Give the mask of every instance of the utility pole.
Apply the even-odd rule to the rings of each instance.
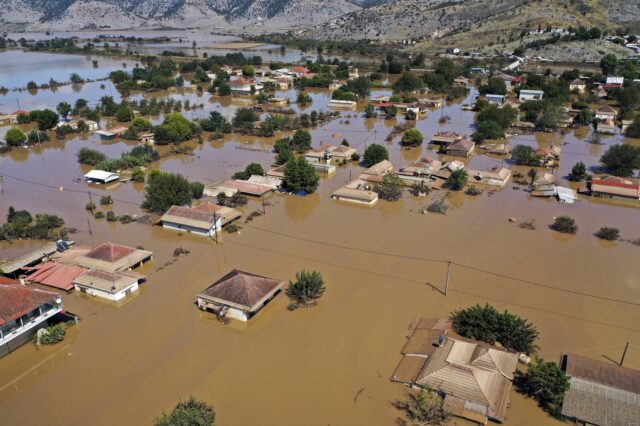
[[[88,191],[89,201],[89,205],[92,216],[94,215],[94,205],[92,201],[92,195],[91,191]]]
[[[213,212],[214,222],[214,231],[215,241],[217,245],[219,243],[218,238],[217,220],[217,217],[215,211]]]
[[[4,197],[4,187],[3,182],[4,184],[4,179],[2,175],[0,175],[0,192]]]
[[[448,289],[451,273],[451,261],[449,258],[448,262],[446,280],[445,287],[445,291],[444,293],[446,297],[448,293]]]
[[[629,346],[629,342],[627,341],[625,345],[625,348],[622,355],[621,360],[619,364],[621,366],[623,366],[623,363]]]

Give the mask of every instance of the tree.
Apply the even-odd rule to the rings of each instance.
[[[373,104],[369,103],[368,103],[365,108],[364,112],[365,118],[373,118],[375,113],[375,108]]]
[[[600,160],[611,174],[618,176],[627,177],[632,175],[634,170],[640,168],[640,148],[629,144],[618,144],[610,146]]]
[[[242,127],[246,123],[253,123],[259,120],[259,116],[252,109],[248,108],[240,108],[237,109],[232,122],[234,127],[237,128]]]
[[[314,166],[308,162],[303,156],[298,158],[294,158],[287,162],[284,171],[284,178],[283,183],[287,190],[295,193],[299,192],[312,193],[317,189],[319,182],[319,177],[316,175]]]
[[[603,75],[609,75],[614,74],[618,65],[618,58],[613,54],[608,54],[601,58],[600,64],[602,71]]]
[[[66,118],[71,111],[72,108],[70,104],[66,102],[61,102],[57,105],[56,109],[59,114],[63,117]]]
[[[640,114],[636,114],[636,115],[631,125],[628,126],[625,132],[625,136],[633,138],[640,138]]]
[[[118,109],[116,113],[116,120],[119,122],[128,122],[132,120],[133,113],[130,107],[124,104],[123,104],[118,107]]]
[[[71,82],[72,83],[76,85],[84,83],[84,79],[83,79],[76,73],[72,73],[69,78]]]
[[[154,139],[156,144],[161,145],[165,145],[171,143],[180,143],[190,139],[195,136],[198,130],[198,126],[187,119],[181,113],[173,113],[166,116],[162,125],[158,126],[154,129]]]
[[[411,392],[407,393],[406,400],[395,403],[396,408],[403,410],[413,426],[444,425],[448,422],[452,414],[445,410],[443,406],[443,399],[436,393],[422,388],[419,392]]]
[[[505,136],[504,129],[498,123],[493,120],[486,121],[477,122],[476,127],[476,131],[472,137],[475,142],[480,143],[487,139],[500,139]]]
[[[571,171],[569,175],[569,180],[576,182],[582,181],[583,180],[587,177],[585,164],[582,162],[578,162],[573,166]]]
[[[403,184],[402,180],[395,174],[388,174],[383,177],[382,183],[376,185],[374,192],[378,194],[379,198],[389,201],[395,201],[401,198],[402,194]]]
[[[525,374],[519,374],[516,379],[516,385],[519,390],[536,399],[542,408],[559,418],[561,415],[561,411],[565,393],[569,390],[570,386],[569,378],[557,364],[552,362],[544,362],[543,358],[536,357],[535,361],[529,366]]]
[[[29,114],[31,121],[36,121],[38,125],[38,130],[48,130],[52,129],[57,125],[59,118],[58,114],[48,109],[43,110],[32,110]]]
[[[551,226],[552,229],[557,231],[557,232],[569,234],[574,234],[577,232],[578,228],[576,224],[574,219],[566,215],[562,215],[555,218],[553,223]]]
[[[294,134],[291,140],[292,146],[295,151],[299,153],[302,153],[310,149],[312,141],[311,134],[307,131],[302,129],[298,129]]]
[[[265,172],[263,168],[260,164],[256,163],[249,163],[243,171],[235,173],[233,176],[233,179],[247,180],[253,175],[257,175],[264,176]]]
[[[103,161],[107,160],[107,156],[101,152],[96,150],[84,147],[79,150],[77,154],[78,160],[82,164],[95,165]]]
[[[528,321],[506,311],[501,313],[487,303],[484,307],[477,304],[468,308],[455,311],[451,314],[451,318],[455,332],[465,337],[480,340],[490,344],[498,342],[507,349],[525,353],[530,353],[536,350],[535,341],[539,335],[536,328]]]
[[[214,132],[220,130],[225,122],[227,121],[221,113],[217,111],[211,111],[209,117],[204,119],[200,121],[200,125],[203,130],[210,132]]]
[[[534,166],[538,166],[540,162],[540,158],[532,147],[525,145],[516,145],[512,152],[512,160],[518,165]]]
[[[393,85],[393,89],[399,92],[410,92],[415,91],[421,89],[424,85],[424,81],[417,75],[410,72],[404,72],[401,76]]]
[[[463,169],[457,169],[450,174],[446,182],[448,187],[453,190],[457,191],[461,189],[466,185],[468,178],[468,173]]]
[[[389,119],[394,118],[397,116],[398,110],[397,106],[393,105],[382,107],[385,114],[385,118]]]
[[[589,125],[593,120],[593,115],[592,111],[588,108],[584,108],[579,111],[574,120],[574,123],[578,125],[583,125],[581,126]]]
[[[365,167],[370,167],[384,160],[388,160],[389,156],[388,150],[383,146],[375,143],[368,146],[364,153],[363,162]]]
[[[184,401],[179,401],[170,414],[163,413],[160,417],[154,419],[154,426],[214,426],[215,422],[215,412],[214,407],[202,400],[190,395],[188,399]]]
[[[231,88],[229,84],[227,83],[223,83],[219,85],[218,90],[218,95],[221,96],[229,96],[231,93]]]
[[[253,77],[255,74],[255,70],[252,66],[248,65],[246,65],[242,67],[242,72],[243,76],[249,77]]]
[[[495,77],[488,80],[487,84],[480,86],[479,89],[480,94],[484,95],[488,94],[507,95],[507,90],[506,83],[500,78]]]
[[[297,307],[301,306],[306,307],[315,306],[318,299],[322,296],[325,291],[324,280],[321,274],[316,271],[310,271],[302,270],[296,273],[296,281],[289,281],[289,285],[285,292],[287,296],[294,301],[294,306]]]
[[[413,147],[420,146],[423,141],[423,135],[418,129],[412,128],[407,130],[406,130],[402,137],[401,141],[401,145],[406,146]]]
[[[24,144],[27,139],[27,136],[20,128],[14,127],[7,131],[5,136],[5,140],[8,146],[20,146]]]
[[[187,205],[192,201],[193,195],[191,182],[190,182],[180,174],[166,173],[155,169],[149,176],[145,190],[145,198],[142,204],[142,208],[158,213],[164,213],[173,205]]]

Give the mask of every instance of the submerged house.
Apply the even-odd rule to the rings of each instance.
[[[48,326],[51,318],[62,311],[62,300],[59,294],[18,284],[6,283],[0,283],[0,357],[4,356],[30,341],[38,329]]]
[[[355,179],[332,193],[332,198],[339,200],[370,206],[375,205],[378,201],[378,194],[373,191],[372,184],[365,180],[361,179]]]
[[[615,197],[628,198],[640,200],[640,182],[636,179],[611,176],[604,176],[599,178],[595,177],[591,180],[590,187],[591,194],[595,196],[608,197]]]
[[[487,185],[500,187],[501,188],[505,186],[508,182],[511,177],[511,170],[503,167],[497,170],[487,171],[469,170],[468,173],[470,180],[474,181],[474,182]]]
[[[435,133],[431,139],[431,143],[438,145],[448,145],[461,140],[466,137],[466,135],[462,135],[455,132],[449,131],[445,131],[443,132],[439,132]]]
[[[388,160],[384,160],[364,170],[360,176],[359,179],[370,182],[374,182],[378,183],[382,181],[385,175],[391,173],[393,170],[393,164]]]
[[[85,180],[90,183],[101,184],[106,184],[115,181],[119,180],[119,175],[116,173],[99,170],[93,170],[85,174]]]
[[[139,289],[139,281],[146,277],[133,273],[128,273],[108,272],[97,269],[92,269],[74,279],[74,283],[75,289],[81,293],[85,293],[95,297],[99,297],[113,301],[118,301],[123,299]]]
[[[88,269],[96,269],[108,272],[119,272],[131,270],[141,265],[145,262],[152,259],[153,253],[142,249],[137,249],[109,242],[105,242],[72,260],[72,263]]]
[[[607,426],[612,425],[637,425],[640,418],[640,371],[627,368],[608,362],[600,361],[572,354],[562,356],[561,366],[570,378],[570,387],[564,396],[561,414],[563,418],[574,424]]]
[[[544,91],[540,90],[532,90],[522,89],[519,94],[519,98],[518,98],[520,102],[529,101],[537,101],[542,100],[544,95]]]
[[[233,221],[241,217],[241,213],[234,209],[209,203],[205,203],[192,207],[173,206],[161,217],[162,226],[165,228],[206,236],[212,236],[224,226]]]
[[[618,114],[617,110],[609,106],[605,106],[595,111],[595,118],[602,120],[615,120]]]
[[[284,284],[283,281],[234,269],[197,295],[197,305],[199,309],[212,311],[221,316],[243,321],[247,321],[279,293]]]
[[[229,81],[230,88],[233,93],[242,94],[251,94],[260,92],[264,89],[264,85],[255,81],[242,77]]]
[[[451,144],[446,147],[446,154],[451,156],[464,157],[469,157],[473,154],[475,147],[475,142],[468,139],[462,139]]]

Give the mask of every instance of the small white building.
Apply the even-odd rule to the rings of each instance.
[[[86,174],[85,175],[85,180],[90,183],[102,184],[106,184],[115,181],[119,179],[119,175],[115,173],[99,170],[93,170]]]
[[[217,232],[221,230],[223,226],[241,217],[241,213],[234,209],[209,203],[204,203],[194,207],[189,207],[173,206],[161,217],[162,226],[169,229],[191,233],[204,236],[212,236]]]
[[[542,100],[544,95],[544,91],[540,90],[535,90],[521,89],[520,92],[519,97],[519,101],[523,102],[524,101],[538,101]]]
[[[618,85],[622,86],[624,83],[624,77],[616,76],[607,76],[605,83],[607,85]]]
[[[96,297],[100,297],[112,301],[118,301],[123,299],[139,289],[139,277],[116,272],[109,272],[93,269],[76,278],[73,283],[76,291]]]
[[[574,91],[579,93],[583,93],[587,90],[586,89],[587,86],[585,81],[578,78],[571,82],[569,87],[570,91]]]
[[[251,94],[260,92],[264,89],[264,85],[253,80],[241,77],[230,81],[229,84],[232,92],[240,94]]]
[[[505,96],[501,95],[493,94],[487,94],[486,93],[485,98],[489,103],[497,105],[502,105],[505,101]]]
[[[279,293],[284,284],[282,281],[234,269],[197,295],[197,307],[204,311],[211,311],[222,317],[226,317],[246,322]]]
[[[329,101],[328,106],[335,109],[351,110],[355,110],[357,105],[356,101],[342,100],[333,99]]]
[[[605,106],[595,111],[595,118],[605,121],[607,120],[611,120],[611,121],[615,120],[618,114],[617,110],[609,106]]]

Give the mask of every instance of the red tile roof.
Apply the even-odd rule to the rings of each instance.
[[[640,183],[635,182],[632,180],[619,177],[612,176],[608,176],[601,179],[592,179],[592,185],[595,184],[605,186],[617,187],[622,188],[640,190]]]
[[[10,285],[19,284],[19,281],[14,279],[12,279],[2,276],[0,276],[0,285]]]
[[[109,262],[115,262],[120,259],[125,257],[135,251],[135,249],[128,247],[108,242],[105,242],[93,249],[88,253],[84,256],[89,258]]]
[[[234,269],[202,292],[201,295],[207,296],[241,306],[248,309],[252,308],[270,293],[283,285],[282,281]]]
[[[17,285],[4,285],[0,286],[0,326],[18,318],[45,303],[52,303],[60,296],[56,293],[50,292],[25,286],[19,284]]]
[[[34,282],[67,291],[71,291],[74,287],[73,280],[87,272],[85,268],[75,265],[59,263],[47,262],[36,267],[34,272],[25,279],[30,282]]]

